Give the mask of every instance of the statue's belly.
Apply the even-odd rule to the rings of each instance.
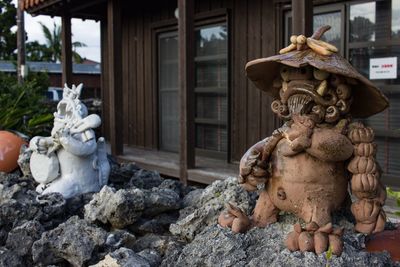
[[[347,195],[347,190],[348,180],[345,169],[344,162],[328,162],[322,161],[312,156],[305,152],[289,157],[283,156],[280,152],[280,148],[289,144],[284,138],[278,144],[271,157],[272,169],[272,176],[269,182],[267,189],[273,203],[281,210],[288,211],[293,213],[307,221],[309,221],[316,212],[329,213],[341,206]]]
[[[85,180],[80,177],[85,177],[85,175],[94,175],[91,173],[95,173],[95,169],[93,167],[93,163],[95,155],[83,156],[77,156],[61,148],[57,153],[58,158],[60,163],[60,169],[61,173],[65,176],[71,174],[78,175],[78,179]]]

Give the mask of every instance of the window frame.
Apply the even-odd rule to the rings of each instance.
[[[203,96],[225,96],[227,100],[227,117],[225,121],[223,121],[216,119],[199,118],[195,116],[194,123],[195,121],[195,129],[197,125],[212,126],[219,126],[223,128],[227,131],[227,151],[230,144],[228,135],[229,115],[229,107],[230,103],[229,98],[229,76],[227,72],[227,87],[226,90],[219,88],[218,89],[210,87],[198,87],[194,86],[195,102],[197,98],[196,94],[200,94]],[[208,61],[217,61],[221,59],[226,60],[227,70],[229,73],[229,31],[228,24],[226,20],[211,20],[209,21],[202,21],[202,24],[196,24],[195,31],[197,31],[203,28],[208,28],[216,26],[221,26],[223,25],[227,27],[228,40],[226,45],[227,51],[226,56],[221,56],[221,54],[210,56],[195,56],[195,65],[203,60]],[[228,152],[219,151],[204,149],[196,147],[196,155],[202,156],[222,159],[226,159]],[[197,132],[195,135],[197,140]],[[195,68],[196,71],[196,65]]]
[[[232,108],[231,93],[232,58],[232,43],[231,18],[229,9],[223,8],[210,11],[198,13],[195,14],[194,29],[195,31],[201,27],[223,23],[227,26],[227,54],[226,58],[227,62],[227,88],[226,93],[219,90],[214,91],[215,94],[226,94],[227,100],[227,118],[226,122],[227,140],[227,152],[222,152],[197,148],[195,148],[195,155],[225,160],[229,163],[231,156],[231,128],[232,121],[231,112]],[[159,58],[158,47],[158,38],[160,34],[177,31],[177,19],[168,19],[168,20],[156,22],[151,25],[152,33],[152,44],[153,66],[152,71],[157,75],[153,75],[153,80],[152,84],[153,92],[153,102],[155,109],[154,126],[157,143],[156,150],[162,150],[160,146],[160,136],[161,132],[159,127],[160,123],[159,108],[159,67],[158,62]],[[207,90],[203,88],[196,88],[194,84],[194,93]]]

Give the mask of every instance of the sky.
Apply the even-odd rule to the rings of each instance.
[[[72,42],[77,41],[85,43],[88,47],[81,48],[77,48],[77,51],[82,57],[99,62],[100,62],[100,23],[91,20],[71,19],[72,29]],[[45,43],[45,39],[39,22],[41,22],[51,29],[53,28],[53,23],[56,22],[59,26],[61,23],[61,19],[58,17],[51,18],[50,16],[45,16],[41,15],[39,16],[33,17],[29,14],[25,12],[25,31],[27,32],[28,40],[26,41],[37,41],[43,44]],[[13,2],[16,6],[17,0],[13,0]]]

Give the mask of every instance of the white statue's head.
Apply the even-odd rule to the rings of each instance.
[[[53,131],[64,127],[67,123],[71,123],[75,121],[80,120],[84,118],[88,115],[88,111],[86,106],[79,99],[83,85],[82,83],[77,86],[73,85],[70,89],[65,83],[63,91],[63,97],[60,101],[57,106],[57,112],[54,113],[54,126]]]

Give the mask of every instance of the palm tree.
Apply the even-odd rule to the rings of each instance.
[[[52,55],[49,48],[44,44],[41,44],[37,41],[26,42],[26,54],[27,60],[32,61],[48,61],[46,62],[52,61]]]
[[[42,24],[44,23],[39,22],[42,28],[46,41],[47,51],[50,55],[50,60],[53,62],[57,62],[61,61],[61,42],[62,44],[61,35],[61,26],[56,24],[54,21],[53,28],[51,31],[46,25]],[[83,61],[82,57],[76,52],[76,48],[85,47],[87,45],[81,42],[76,41],[72,43],[73,52],[72,50],[73,61],[76,63],[79,63]]]

